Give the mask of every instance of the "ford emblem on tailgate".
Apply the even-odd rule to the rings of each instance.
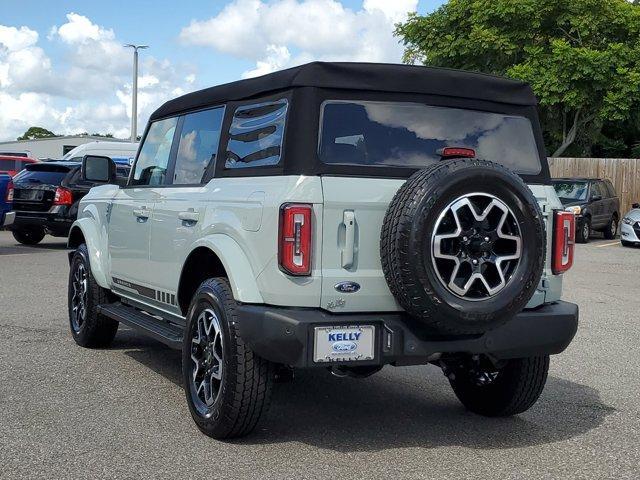
[[[332,348],[335,352],[350,352],[356,350],[357,346],[358,345],[354,342],[348,341],[341,341],[333,343]]]
[[[335,290],[342,293],[354,293],[360,290],[360,286],[358,283],[349,281],[345,281],[339,283],[334,286]]]

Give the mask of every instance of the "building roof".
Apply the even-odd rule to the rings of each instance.
[[[23,140],[19,140],[1,141],[0,145],[21,144],[31,142],[54,141],[77,139],[83,139],[99,141],[118,142],[130,142],[130,139],[121,139],[110,137],[106,137],[87,135],[68,135],[66,136],[57,136]]]
[[[152,114],[151,120],[177,114],[186,111],[213,105],[227,101],[241,100],[268,93],[296,87],[309,87],[403,93],[428,94],[488,101],[525,106],[536,105],[537,101],[529,85],[522,82],[495,76],[450,69],[397,64],[334,62],[313,62],[307,64],[257,77],[225,84],[190,93],[166,102]]]

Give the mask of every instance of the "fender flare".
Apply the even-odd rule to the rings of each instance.
[[[192,245],[189,254],[185,257],[185,261],[194,250],[200,247],[205,247],[211,250],[220,260],[227,274],[234,298],[237,301],[245,303],[265,303],[257,284],[256,279],[256,275],[247,256],[240,246],[233,238],[228,235],[219,233],[220,234],[211,234],[201,238]]]
[[[99,228],[92,214],[89,216],[76,220],[71,227],[68,239],[68,246],[71,246],[71,239],[75,231],[80,230],[82,234],[88,249],[91,271],[97,284],[103,288],[109,289],[110,287],[106,270],[107,250],[102,244],[106,236],[106,232]],[[86,211],[91,207],[87,207],[84,214],[90,213]],[[70,257],[73,253],[74,252],[70,252]]]

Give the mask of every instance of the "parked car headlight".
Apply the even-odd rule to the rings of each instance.
[[[625,217],[622,219],[623,223],[624,223],[628,225],[632,225],[636,222],[635,221],[629,218]]]
[[[581,214],[581,207],[579,206],[571,206],[564,209],[567,211],[574,213],[574,215],[578,215]]]

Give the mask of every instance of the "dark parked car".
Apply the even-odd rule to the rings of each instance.
[[[610,180],[582,178],[557,178],[553,182],[556,192],[566,210],[574,213],[576,217],[576,241],[582,243],[588,242],[591,230],[602,231],[606,239],[614,239],[617,233],[620,216],[620,203],[616,192]]]
[[[48,234],[58,237],[67,237],[70,228],[77,216],[79,202],[96,183],[82,180],[80,162],[51,161],[41,163],[29,164],[13,179],[14,185],[14,201],[15,219],[11,228],[14,238],[20,243],[30,245],[37,244]],[[128,177],[130,167],[120,164],[117,168],[117,177],[122,180]]]

